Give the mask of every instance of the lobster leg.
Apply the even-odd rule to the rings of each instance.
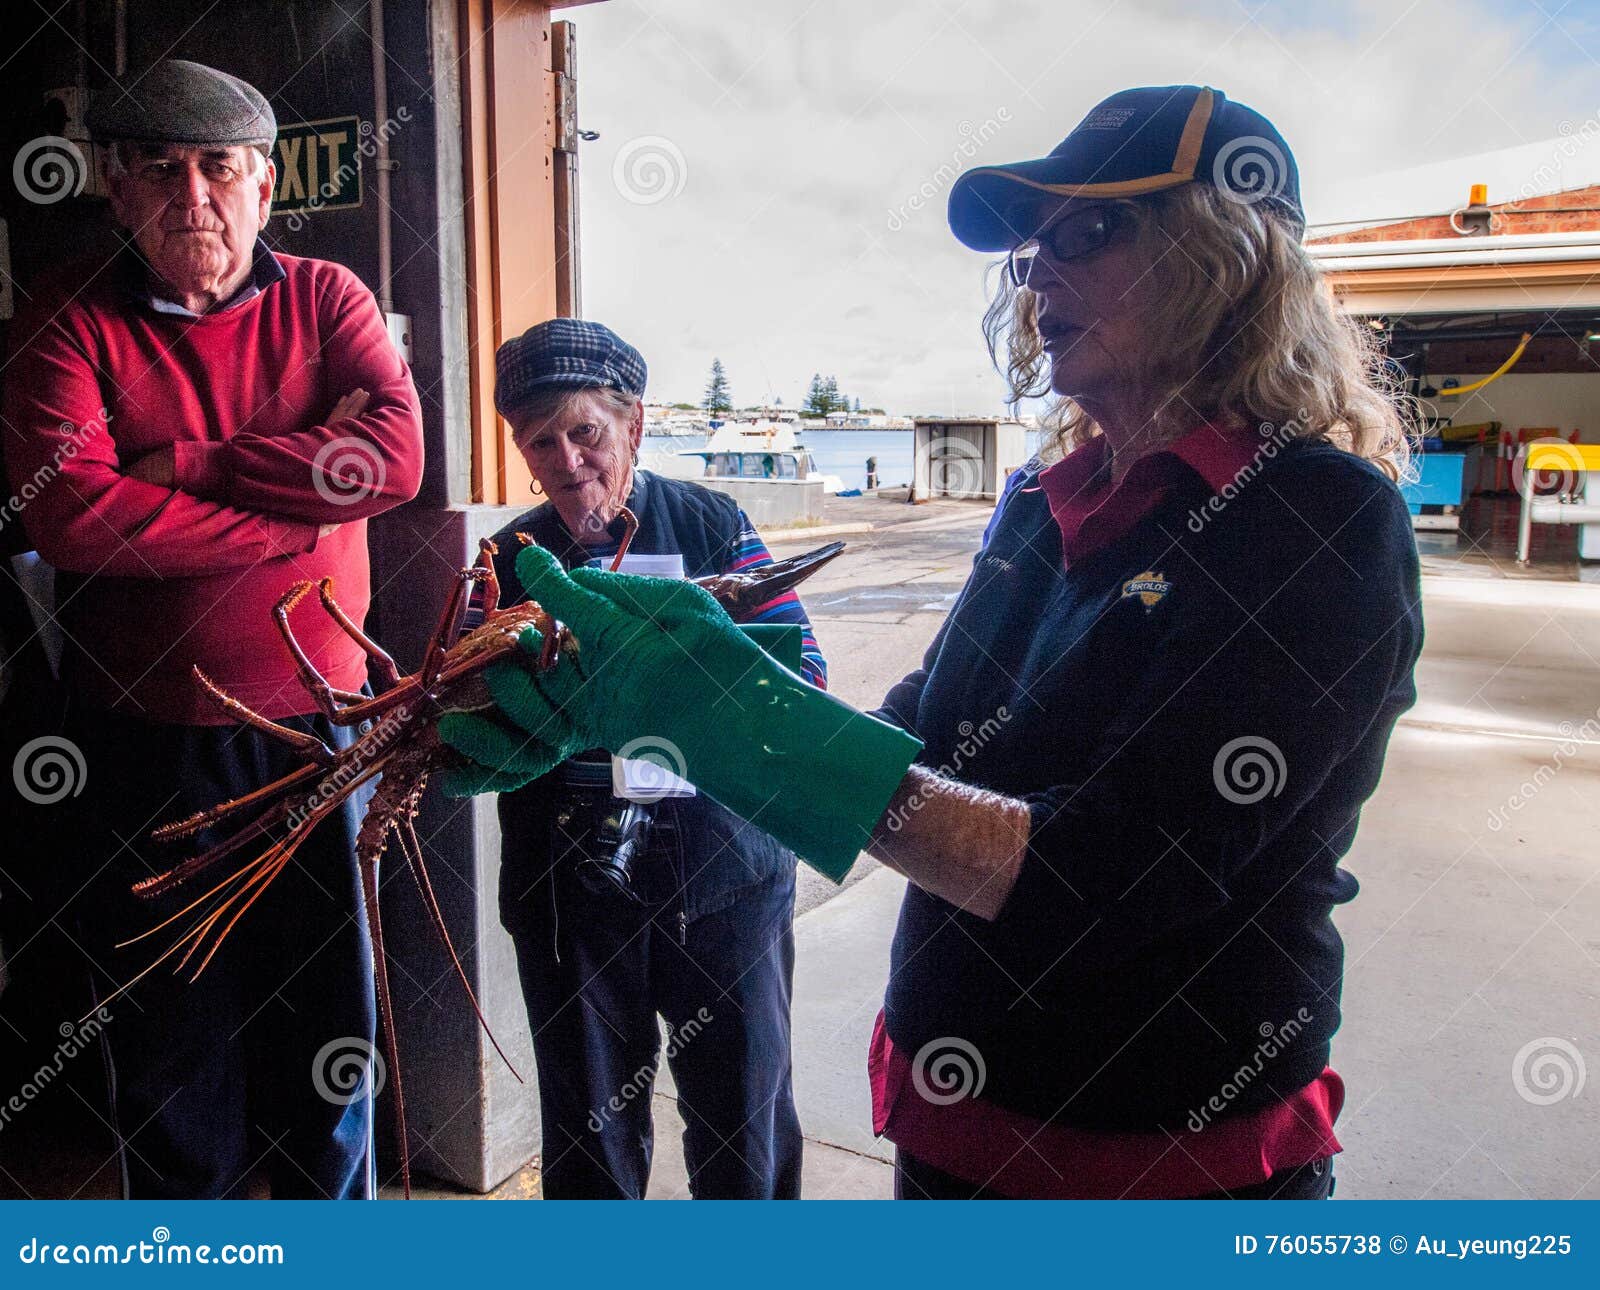
[[[288,650],[294,660],[300,681],[321,712],[337,725],[354,725],[398,703],[402,692],[408,695],[414,693],[414,687],[398,685],[375,699],[333,687],[314,665],[294,635],[288,616],[314,585],[304,580],[290,588],[274,607],[273,617]]]
[[[191,670],[205,692],[224,712],[235,720],[259,730],[305,753],[323,766],[334,762],[335,754],[323,741],[308,733],[283,726],[257,714],[251,709],[225,692],[197,665]]]
[[[610,567],[613,572],[619,570],[639,527],[637,518],[631,510],[625,506],[619,509],[619,517],[623,523],[623,533],[618,544],[618,549],[613,558]]]
[[[271,809],[216,846],[201,854],[184,860],[170,869],[140,880],[133,885],[132,893],[144,899],[156,898],[184,884],[249,843],[268,835],[277,821],[268,817],[277,814]],[[184,836],[174,832],[172,838]]]
[[[476,565],[458,571],[451,593],[418,675],[424,690],[436,682],[443,667],[446,654],[459,638],[470,602],[470,588],[474,583],[486,581],[486,571],[491,578],[493,573]]]
[[[150,836],[157,842],[169,842],[183,839],[210,827],[252,806],[272,801],[304,783],[319,777],[324,769],[320,765],[310,764],[290,773],[244,796],[198,812],[181,820],[158,827]],[[267,826],[263,815],[256,823],[264,830]]]
[[[407,1199],[411,1199],[411,1184],[408,1141],[399,1050],[389,986],[387,963],[382,934],[378,881],[378,861],[361,858],[359,867],[371,934],[376,993],[382,1029],[387,1042],[389,1073],[395,1098],[397,1139],[399,1146],[404,1194]]]
[[[631,545],[639,527],[637,516],[626,506],[619,508],[618,516],[623,524],[623,531],[618,543],[618,549],[612,559],[610,570],[614,572],[618,570]],[[515,536],[521,545],[526,546],[538,545],[529,533],[517,532]]]
[[[397,664],[391,655],[369,637],[348,615],[333,597],[333,578],[324,578],[319,585],[319,594],[323,607],[337,625],[361,647],[380,675],[384,692],[400,683],[400,675]],[[356,695],[358,701],[366,696]]]
[[[309,695],[317,704],[319,709],[332,720],[339,721],[341,708],[330,684],[312,662],[299,643],[289,622],[289,614],[312,588],[311,581],[302,581],[293,585],[279,600],[272,611],[275,623],[288,650],[295,662],[299,679]]]
[[[507,1067],[520,1083],[525,1082],[499,1044],[483,1013],[450,937],[423,861],[421,845],[412,822],[408,819],[394,829],[404,856],[416,882],[425,907],[461,982],[473,1009],[488,1039]]]
[[[499,607],[501,588],[491,559],[498,554],[498,547],[491,539],[485,538],[480,540],[480,551],[474,566],[484,570],[484,590],[481,606],[481,610],[485,619]]]

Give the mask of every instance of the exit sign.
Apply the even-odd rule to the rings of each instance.
[[[317,121],[280,125],[276,146],[277,185],[273,208],[278,213],[307,212],[352,208],[362,205],[362,143],[364,139],[359,118],[351,116]]]

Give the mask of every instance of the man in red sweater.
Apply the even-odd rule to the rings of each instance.
[[[251,85],[213,69],[173,59],[99,95],[90,125],[113,146],[112,210],[130,243],[114,263],[38,293],[16,326],[3,403],[7,462],[33,545],[55,567],[69,709],[66,732],[88,766],[74,854],[63,859],[98,992],[128,980],[157,953],[153,941],[115,948],[201,893],[180,893],[169,908],[132,900],[129,885],[180,857],[147,842],[151,827],[256,788],[298,764],[289,749],[228,721],[194,683],[194,666],[262,715],[344,747],[359,735],[317,714],[274,627],[270,610],[291,582],[332,577],[342,604],[360,624],[370,602],[365,520],[416,495],[423,461],[418,396],[369,290],[342,265],[273,254],[260,239],[274,189],[272,109]],[[115,1114],[129,1196],[209,1197],[241,1194],[256,1165],[266,1168],[274,1196],[359,1197],[371,1194],[371,1084],[339,1081],[353,1053],[370,1058],[374,1034],[371,963],[353,853],[358,804],[314,835],[195,984],[157,971],[114,1004],[105,1037],[113,1063]],[[296,634],[334,687],[358,691],[367,680],[361,649],[314,606],[296,613]]]

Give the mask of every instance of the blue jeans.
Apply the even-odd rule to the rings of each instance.
[[[558,865],[501,905],[514,940],[538,1067],[543,1137],[542,1184],[547,1199],[643,1198],[654,1150],[651,1099],[661,1050],[657,1015],[668,1023],[667,1058],[678,1090],[691,1192],[697,1198],[799,1198],[802,1142],[791,1082],[790,1013],[793,967],[794,872],[743,890],[721,909],[682,924],[672,904],[648,908],[584,889],[566,865]]]

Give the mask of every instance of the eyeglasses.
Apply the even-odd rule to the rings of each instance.
[[[1027,286],[1029,273],[1041,251],[1047,251],[1053,261],[1064,262],[1082,258],[1104,248],[1123,221],[1125,215],[1113,205],[1098,205],[1079,209],[1063,216],[1036,237],[1022,243],[1008,254],[1008,271],[1015,286]]]

